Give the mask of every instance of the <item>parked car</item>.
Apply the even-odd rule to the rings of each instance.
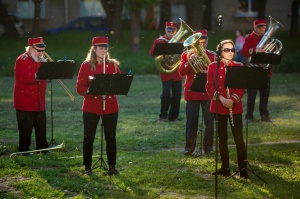
[[[10,13],[9,11],[8,15],[12,18],[11,19],[15,25],[16,28],[20,35],[21,37],[24,33],[24,26],[22,20],[18,18],[16,14],[14,13]],[[2,20],[0,20],[0,37],[3,33],[4,35],[7,31],[4,25]]]
[[[106,17],[94,16],[92,17],[80,17],[74,20],[67,24],[67,25],[55,28],[47,29],[46,32],[48,34],[53,34],[62,32],[67,31],[85,31],[102,32],[106,32],[108,31],[108,27]]]

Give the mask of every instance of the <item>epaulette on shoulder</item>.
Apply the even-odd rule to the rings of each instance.
[[[27,54],[23,54],[25,55],[22,55],[21,59],[23,60],[27,59],[28,55]]]
[[[251,34],[246,34],[245,37],[246,38]]]
[[[85,64],[89,62],[88,61],[85,61],[81,64]]]
[[[216,55],[216,52],[210,50],[206,50],[210,53]]]

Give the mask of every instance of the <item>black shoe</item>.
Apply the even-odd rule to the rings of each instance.
[[[217,172],[213,172],[212,175],[217,175],[215,174],[227,177],[230,176],[230,169],[229,168],[225,168],[221,167]]]
[[[272,122],[272,120],[267,116],[262,116],[261,121],[266,122]]]
[[[240,178],[244,178],[247,179],[249,177],[248,174],[247,170],[248,169],[244,168],[240,171]]]
[[[91,170],[91,165],[85,165],[85,174],[89,175],[93,172]]]
[[[109,165],[108,175],[111,175],[109,176],[114,175],[118,175],[119,173],[119,171],[115,169],[115,165]]]

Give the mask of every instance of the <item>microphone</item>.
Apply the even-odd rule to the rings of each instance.
[[[219,15],[218,18],[219,22],[219,26],[222,26],[222,17],[223,19],[222,15]]]

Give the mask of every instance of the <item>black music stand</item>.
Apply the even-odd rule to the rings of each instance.
[[[37,74],[36,75],[36,79],[43,80],[49,80],[50,84],[50,90],[51,118],[51,145],[53,146],[54,141],[53,136],[53,108],[52,89],[52,80],[55,79],[72,79],[75,69],[75,61],[69,62],[42,62]]]
[[[249,88],[254,89],[263,89],[267,87],[267,80],[268,76],[270,73],[270,68],[258,67],[228,67],[227,69],[225,81],[225,88],[236,88],[245,89]],[[225,181],[232,177],[241,171],[244,167],[245,166],[247,170],[248,170],[261,180],[265,182],[262,178],[258,176],[252,168],[247,158],[248,138],[248,122],[247,120],[246,131],[246,158],[240,167],[237,172],[228,177],[223,181]]]
[[[197,73],[195,78],[194,78],[193,82],[191,86],[191,91],[194,92],[199,92],[206,93],[205,87],[207,79],[207,73]],[[200,155],[202,155],[203,143],[203,131],[202,127],[198,127],[198,134],[200,134]],[[202,113],[201,122],[198,123],[202,126],[203,122],[203,119],[204,117]],[[207,111],[207,108],[206,109]],[[202,130],[199,130],[200,129]]]
[[[153,52],[153,53],[154,56],[161,55],[180,54],[183,52],[184,46],[183,48],[183,43],[157,43]]]
[[[104,111],[105,105],[105,95],[127,95],[133,79],[133,75],[131,74],[95,74],[93,78],[90,86],[86,94],[87,95],[99,95],[102,97],[103,103],[103,110],[101,111]],[[104,131],[103,120],[103,114],[101,117],[101,147],[100,156],[97,162],[92,166],[91,170],[93,170],[99,167],[101,167],[106,171],[108,171],[106,164],[103,158],[103,135]],[[99,162],[100,160],[100,166],[94,166]],[[88,173],[90,171],[86,171],[84,174]]]
[[[250,63],[259,64],[271,64],[275,65],[280,64],[282,55],[280,53],[280,55],[272,53],[253,53],[251,56],[251,58]]]

